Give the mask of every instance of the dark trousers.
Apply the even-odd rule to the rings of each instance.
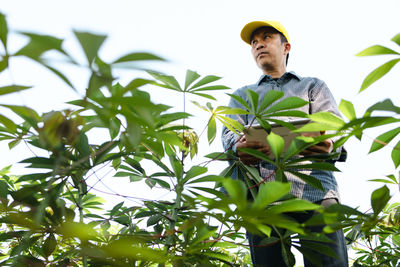
[[[254,267],[285,267],[286,265],[282,255],[282,244],[280,241],[270,246],[262,246],[261,241],[267,236],[259,236],[248,232],[247,237],[249,242],[252,261]],[[325,235],[332,240],[332,243],[319,243],[314,240],[314,248],[316,244],[328,246],[337,254],[337,259],[314,251],[312,253],[316,254],[320,262],[322,267],[348,267],[348,256],[343,231],[340,230],[330,234]],[[295,215],[291,216],[300,222],[304,222],[314,214],[314,212],[308,212],[308,214]],[[337,199],[327,199],[318,204],[326,207],[331,205],[337,203]],[[318,225],[307,228],[314,232],[322,232],[324,225]],[[308,259],[304,257],[304,267],[312,267],[319,266],[311,263]],[[288,246],[283,249],[287,250],[291,248]],[[276,232],[272,234],[278,237]],[[310,241],[302,241],[305,242],[312,242]],[[302,242],[300,239],[300,245]]]

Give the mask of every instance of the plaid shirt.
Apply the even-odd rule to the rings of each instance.
[[[301,77],[293,72],[286,72],[281,78],[275,79],[268,75],[262,75],[258,82],[255,84],[243,87],[235,91],[234,94],[239,96],[245,100],[250,106],[250,102],[246,94],[246,90],[252,90],[259,94],[259,99],[260,103],[267,92],[271,90],[284,91],[284,98],[292,96],[297,96],[309,102],[309,104],[297,109],[309,114],[323,111],[327,111],[340,116],[336,103],[330,91],[325,83],[320,79],[308,77]],[[325,190],[321,191],[309,185],[299,178],[292,174],[285,172],[289,182],[291,183],[291,192],[294,196],[314,202],[329,198],[335,198],[339,199],[339,195],[335,177],[331,171],[315,170],[301,170],[302,173],[313,176],[320,180]],[[230,148],[236,151],[235,143],[238,137],[235,133],[224,127],[222,135],[222,142],[225,150]],[[268,181],[274,180],[275,176],[270,174],[275,170],[275,166],[263,161],[257,165],[261,178],[269,177]],[[253,115],[227,115],[244,125],[248,125],[254,117]],[[229,106],[235,108],[244,108],[241,104],[231,98]],[[235,170],[231,178],[237,179],[237,173]]]

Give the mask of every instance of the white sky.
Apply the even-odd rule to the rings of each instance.
[[[72,35],[72,29],[109,34],[100,55],[107,61],[132,51],[149,51],[168,59],[170,63],[156,66],[162,71],[182,78],[187,68],[197,71],[202,75],[212,74],[224,77],[221,83],[234,89],[256,82],[261,74],[252,59],[249,46],[240,40],[239,33],[244,24],[253,20],[273,19],[281,21],[288,31],[292,41],[288,70],[293,70],[301,76],[314,76],[322,79],[327,83],[338,102],[342,99],[350,100],[355,104],[359,117],[366,108],[379,100],[390,97],[399,106],[399,66],[362,94],[358,94],[361,83],[368,73],[388,59],[384,57],[356,58],[356,53],[374,44],[382,44],[400,51],[390,39],[400,31],[399,19],[400,1],[338,0],[332,1],[310,0],[266,1],[237,1],[213,0],[194,1],[162,0],[132,1],[113,0],[57,1],[1,0],[0,11],[7,15],[9,26],[12,30],[31,31],[67,39],[64,47],[83,62],[83,55]],[[343,203],[355,207],[360,205],[364,210],[370,207],[369,199],[372,190],[382,185],[366,181],[394,173],[389,150],[366,157],[375,132],[361,142],[352,139],[346,146],[350,154],[346,164],[336,164],[343,172],[336,175],[340,188]],[[36,88],[10,97],[2,97],[0,103],[24,104],[43,112],[66,107],[63,103],[78,96],[46,71],[24,60],[15,60],[11,65],[13,80],[20,84],[36,84]],[[7,147],[3,142],[0,146],[2,152],[0,156],[1,167],[10,164],[27,151],[23,144],[13,151],[7,151]],[[181,107],[181,97],[176,94],[156,89],[152,96],[156,102],[168,99],[168,104]],[[115,179],[110,177],[103,181],[122,194],[141,194],[135,184],[121,189]],[[82,93],[85,86],[81,79],[86,77],[75,70],[68,70],[69,76]],[[218,137],[211,148],[202,146],[201,153],[222,150]],[[23,44],[23,39],[14,36],[10,41],[10,48],[14,51]],[[129,72],[121,72],[121,81],[123,85],[135,77]],[[0,77],[0,86],[10,83],[10,73],[2,73]],[[226,105],[229,99],[220,93],[217,105]],[[203,126],[206,122],[206,116],[198,119]],[[190,113],[197,114],[199,110],[191,107]],[[391,186],[392,192],[396,194],[396,187]],[[217,174],[221,167],[213,167]],[[123,200],[113,199],[118,202]]]

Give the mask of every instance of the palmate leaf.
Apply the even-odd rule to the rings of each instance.
[[[388,144],[391,140],[399,134],[400,134],[400,127],[393,129],[375,138],[374,142],[373,142],[369,152],[370,153],[374,152],[382,148]]]
[[[98,35],[87,32],[74,31],[74,33],[80,44],[85,54],[88,61],[90,67],[92,63],[95,58],[98,54],[98,52],[101,46],[107,37],[106,35]]]
[[[356,54],[356,56],[364,56],[383,55],[390,55],[394,54],[395,55],[399,55],[399,53],[389,48],[379,45],[374,45]]]
[[[371,72],[364,80],[359,91],[360,92],[364,91],[366,89],[372,84],[381,78],[393,68],[400,60],[400,58],[396,59],[391,60],[380,66]]]

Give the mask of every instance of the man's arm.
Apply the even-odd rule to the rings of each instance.
[[[339,117],[341,117],[340,113],[337,106],[336,102],[331,92],[327,86],[323,81],[319,80],[315,87],[311,89],[309,94],[310,106],[310,114],[319,112],[323,111],[330,112]],[[322,154],[331,153],[333,148],[333,143],[340,137],[334,137],[330,139],[327,139],[315,145],[308,148],[300,153],[303,155]],[[326,133],[325,132],[321,132],[321,135]],[[327,131],[328,134],[333,132]],[[303,135],[307,136],[306,134]]]

